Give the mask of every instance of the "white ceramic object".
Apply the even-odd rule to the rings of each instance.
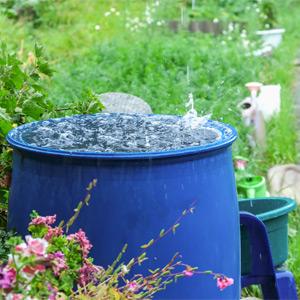
[[[241,112],[243,121],[246,126],[253,126],[254,130],[252,134],[248,136],[249,142],[249,144],[253,147],[260,146],[261,148],[265,148],[266,144],[266,132],[263,114],[262,113],[258,106],[256,99],[257,98],[253,99],[251,97],[247,97],[242,101],[238,104],[238,107]]]
[[[257,97],[258,91],[259,93],[261,86],[262,88],[262,84],[259,82],[249,82],[245,84],[245,86],[250,92],[252,99],[254,99]]]
[[[256,34],[260,36],[261,36],[263,43],[263,47],[271,46],[273,48],[277,48],[281,42],[282,40],[282,36],[285,31],[285,29],[281,28],[279,29],[274,29],[257,31]]]
[[[280,96],[280,92],[281,88],[280,85],[263,85],[258,82],[250,82],[245,85],[252,95],[246,98],[238,104],[238,109],[240,110],[244,124],[247,126],[253,126],[254,131],[250,137],[249,142],[253,147],[259,145],[263,150],[266,146],[266,134],[265,121],[267,121],[274,115],[280,112],[280,105],[281,101]]]
[[[272,50],[273,50],[272,46],[268,45],[269,46],[264,46],[263,48],[253,51],[253,55],[256,56],[268,56],[272,54]]]
[[[256,100],[256,103],[259,109],[262,113],[265,121],[267,121],[274,115],[280,113],[281,98],[280,94],[281,90],[281,86],[279,85],[264,85],[260,87],[260,92]]]

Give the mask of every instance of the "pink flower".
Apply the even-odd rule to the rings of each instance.
[[[48,246],[48,242],[44,239],[37,238],[35,239],[30,236],[26,236],[25,238],[27,243],[28,247],[27,247],[30,253],[31,254],[39,256],[44,256],[46,255],[46,251]]]
[[[73,239],[79,243],[83,253],[83,257],[85,258],[88,256],[89,252],[92,247],[92,246],[90,242],[86,236],[85,232],[81,229],[80,228],[78,232],[74,234],[71,234],[67,237],[69,241]]]
[[[26,253],[26,255],[28,251],[27,250],[27,245],[26,243],[22,243],[18,245],[16,245],[15,250],[18,252],[20,252],[24,254]],[[29,256],[29,253],[28,254]]]
[[[27,276],[31,277],[37,273],[42,272],[43,272],[47,269],[46,268],[45,266],[41,264],[36,264],[38,265],[30,266],[28,265],[23,268],[22,271],[22,272],[26,273]]]
[[[219,276],[221,277],[217,277],[217,286],[221,291],[228,287],[229,286],[233,285],[234,281],[234,279],[226,277],[227,276]]]
[[[79,275],[78,282],[80,286],[83,286],[93,281],[95,278],[96,273],[100,272],[101,270],[100,268],[94,265],[88,261],[86,261],[83,266],[79,271]]]
[[[51,293],[48,298],[48,300],[55,300],[59,299],[57,297],[57,288],[52,286],[49,282],[47,286],[48,287],[48,291],[52,292]]]
[[[0,288],[2,289],[6,289],[11,288],[13,284],[15,281],[16,277],[16,273],[15,269],[7,267],[3,268],[0,268]]]
[[[183,271],[183,274],[186,276],[190,277],[194,275],[193,271],[188,269],[187,269]]]
[[[48,241],[50,240],[54,237],[55,237],[59,236],[63,234],[63,231],[61,227],[56,227],[52,228],[50,227],[49,226],[48,231],[44,238]]]
[[[134,293],[134,292],[138,291],[139,287],[139,286],[136,281],[132,281],[127,284],[128,290],[129,291]]]
[[[32,220],[29,225],[51,225],[55,223],[56,219],[56,215],[52,215],[54,216],[47,216],[45,217],[39,216],[33,219]]]
[[[24,296],[22,294],[18,294],[10,293],[6,295],[6,300],[20,300],[24,299]]]
[[[49,254],[48,257],[50,259],[54,273],[57,277],[60,273],[60,272],[68,268],[68,267],[66,264],[65,258],[63,253],[59,251],[58,252]]]
[[[27,256],[33,255],[40,256],[44,256],[46,255],[46,251],[48,246],[48,242],[44,239],[37,238],[35,239],[30,236],[26,236],[25,238],[27,243],[22,243],[16,246],[15,249],[16,252],[20,252],[22,255]]]
[[[235,165],[236,169],[243,170],[245,170],[247,165],[247,161],[239,159],[235,161]]]

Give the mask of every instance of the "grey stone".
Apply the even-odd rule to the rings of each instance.
[[[136,113],[151,114],[152,112],[151,108],[148,103],[147,103],[142,99],[133,95],[128,94],[124,93],[113,92],[111,93],[106,93],[98,95],[99,99],[103,104],[106,108],[102,111],[104,112],[127,113]]]
[[[278,165],[274,166],[268,171],[268,175],[269,189],[271,196],[278,196],[289,197],[295,199],[300,206],[300,165],[288,164],[286,165]]]

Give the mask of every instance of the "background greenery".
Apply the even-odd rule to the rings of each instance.
[[[294,62],[299,46],[300,34],[298,29],[300,8],[300,1],[294,0],[261,1],[257,0],[210,0],[196,1],[196,9],[192,10],[190,0],[161,0],[157,7],[155,0],[39,0],[34,2],[26,0],[0,0],[0,34],[2,41],[6,43],[9,53],[14,50],[16,59],[20,61],[20,68],[24,72],[24,64],[35,50],[35,43],[43,46],[47,57],[47,63],[52,71],[51,76],[39,78],[38,85],[43,91],[43,98],[54,111],[62,107],[73,107],[68,111],[63,111],[64,115],[89,110],[81,107],[91,100],[91,92],[87,98],[87,91],[99,93],[114,91],[126,92],[139,96],[148,102],[155,113],[183,114],[188,92],[194,93],[196,108],[201,114],[212,113],[214,119],[221,120],[237,127],[239,131],[239,139],[234,148],[234,153],[250,157],[250,167],[253,172],[264,175],[267,169],[274,164],[295,162],[298,158],[298,150],[295,146],[296,133],[293,96]],[[282,102],[281,113],[268,123],[267,150],[262,154],[260,149],[251,149],[246,138],[248,131],[242,124],[240,115],[235,105],[249,94],[243,85],[249,81],[258,81],[268,84],[282,84]],[[268,27],[279,26],[286,28],[283,43],[270,57],[254,57],[250,52],[259,47],[259,40],[254,31]],[[221,21],[224,26],[224,33],[218,36],[200,33],[191,33],[183,28],[175,33],[167,28],[170,20],[183,21],[184,28],[190,20],[208,20]],[[295,212],[291,219],[291,235],[289,267],[294,273],[300,286],[300,254],[296,247],[300,244],[299,223],[299,213]],[[272,6],[271,16],[265,4]],[[189,81],[187,77],[187,65],[189,69]]]

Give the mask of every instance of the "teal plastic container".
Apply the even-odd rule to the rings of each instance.
[[[255,215],[265,224],[268,235],[274,266],[280,266],[288,259],[288,213],[296,208],[296,203],[293,199],[278,197],[272,197],[268,198],[239,199],[239,211],[246,211]],[[241,227],[241,271],[242,275],[249,273],[251,264],[251,257],[248,237],[247,233],[243,227]]]

